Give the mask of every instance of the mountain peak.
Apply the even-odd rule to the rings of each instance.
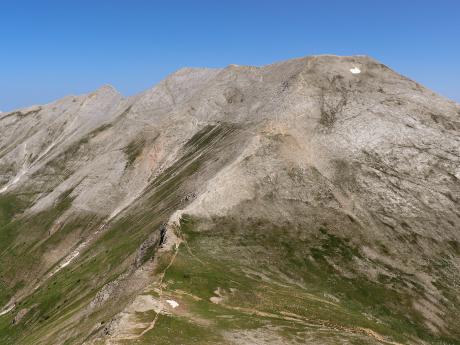
[[[460,278],[460,179],[460,127],[458,106],[368,57],[323,55],[293,59],[259,67],[231,65],[221,69],[182,68],[139,96],[124,98],[108,84],[88,95],[66,98],[39,108],[0,118],[0,344],[48,344],[67,345],[123,344],[304,344],[457,344],[460,339],[458,289]]]
[[[103,85],[97,89],[94,93],[99,94],[116,94],[120,95],[120,94],[116,88],[109,84],[105,84]]]

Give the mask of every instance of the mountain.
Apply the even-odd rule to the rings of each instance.
[[[142,94],[125,98],[109,85],[87,95],[66,97],[53,103],[0,114],[0,343],[25,345],[174,344],[460,344],[460,105],[445,99],[369,57],[312,56],[259,67],[231,65],[222,69],[181,69]]]

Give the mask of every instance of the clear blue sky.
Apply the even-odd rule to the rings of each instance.
[[[200,66],[217,67],[235,64],[263,65],[280,60],[315,54],[367,54],[440,93],[460,102],[460,1],[452,0],[319,1],[271,0],[171,0],[167,1],[121,0],[29,0],[0,0],[0,110],[6,111],[25,106],[49,102],[65,95],[89,92],[104,84],[110,84],[126,95],[131,95],[150,87],[175,70],[185,66]]]

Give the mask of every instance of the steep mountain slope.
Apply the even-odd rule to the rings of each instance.
[[[437,95],[368,57],[317,56],[292,60],[258,68],[232,65],[224,69],[182,69],[139,96],[124,98],[109,86],[94,93],[0,115],[0,344],[438,344],[460,344],[459,314],[460,264],[460,106]]]

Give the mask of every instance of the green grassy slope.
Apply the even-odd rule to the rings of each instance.
[[[154,328],[132,343],[149,344],[225,344],[237,340],[239,335],[248,340],[248,334],[257,331],[261,334],[273,332],[286,343],[304,344],[309,338],[312,344],[363,344],[418,343],[420,339],[430,344],[460,344],[458,340],[433,335],[423,325],[422,318],[413,309],[410,304],[412,298],[397,288],[397,284],[373,282],[362,276],[346,277],[332,262],[341,262],[343,268],[361,254],[358,248],[331,234],[324,228],[318,227],[315,241],[296,241],[286,235],[286,229],[274,227],[260,219],[243,227],[229,219],[219,219],[211,229],[207,220],[203,227],[200,220],[185,216],[179,231],[184,240],[179,249],[177,257],[166,273],[164,296],[174,299],[180,303],[179,311],[159,316]],[[154,319],[155,314],[139,314],[140,319]]]
[[[207,174],[209,164],[213,165],[212,172],[217,167],[225,164],[225,160],[215,159],[221,149],[232,142],[237,130],[229,125],[207,126],[193,137],[184,147],[181,158],[155,180],[141,198],[124,217],[108,225],[105,231],[70,265],[64,268],[50,278],[40,283],[40,287],[19,301],[15,311],[0,317],[0,344],[49,344],[52,338],[67,334],[69,339],[65,344],[79,344],[92,332],[94,325],[106,321],[121,308],[130,296],[112,302],[102,310],[96,310],[83,315],[80,314],[103,286],[116,279],[124,273],[132,273],[136,251],[151,233],[156,231],[183,202],[183,196],[187,191],[186,184],[192,181],[195,174]],[[12,196],[3,197],[0,203],[1,211],[0,236],[2,236],[0,259],[2,278],[2,291],[0,295],[2,302],[7,301],[19,288],[40,282],[40,274],[44,275],[40,268],[44,253],[74,231],[80,234],[92,233],[103,224],[103,220],[90,215],[68,219],[64,227],[49,237],[48,232],[55,222],[71,204],[71,200],[66,193],[54,207],[42,213],[29,217],[21,216],[21,212],[27,205],[19,208],[20,198]],[[13,323],[13,318],[17,311],[22,309],[28,311],[19,323]],[[146,254],[152,256],[155,250],[151,250]],[[144,261],[151,259],[145,256]]]

